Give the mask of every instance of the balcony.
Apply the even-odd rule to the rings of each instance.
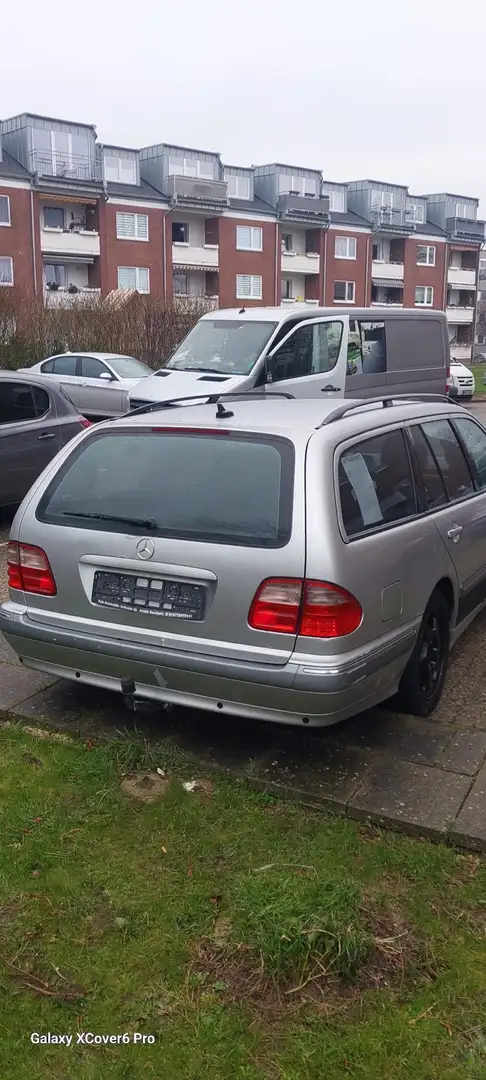
[[[373,300],[372,299],[370,307],[388,307],[403,308],[403,301]]]
[[[170,175],[166,181],[167,192],[172,206],[180,205],[185,208],[192,208],[202,211],[221,212],[230,206],[227,191],[227,185],[226,181],[213,180],[177,175]]]
[[[97,301],[101,294],[101,289],[97,288],[91,288],[87,286],[80,287],[77,292],[70,292],[67,286],[61,286],[56,290],[52,290],[48,288],[44,288],[44,302],[47,307],[55,307],[84,306],[89,307],[93,300]]]
[[[329,198],[325,197],[302,196],[297,194],[288,193],[277,196],[277,209],[279,216],[282,220],[300,223],[309,228],[321,227],[328,228],[330,223]]]
[[[50,182],[54,179],[60,181],[74,181],[80,184],[97,182],[101,187],[103,180],[102,162],[89,156],[66,153],[35,150],[30,151],[29,160],[29,171],[36,174],[37,179]]]
[[[219,298],[216,296],[207,296],[203,294],[195,293],[176,293],[173,297],[174,308],[175,307],[186,312],[193,312],[198,315],[213,310],[218,310],[219,306]]]
[[[217,270],[219,265],[219,247],[216,245],[209,245],[199,246],[188,244],[182,243],[173,243],[172,248],[172,260],[174,268],[181,268],[185,270],[191,269],[196,270]]]
[[[404,264],[396,262],[388,262],[381,260],[374,260],[372,263],[372,280],[381,285],[388,281],[397,282],[404,282]]]
[[[484,243],[485,239],[485,222],[454,217],[446,219],[446,230],[450,237],[455,240],[469,242]]]
[[[299,298],[287,297],[281,299],[281,306],[291,306],[296,304],[300,306],[304,305],[319,307],[319,299],[311,299]]]
[[[41,231],[41,250],[43,255],[55,255],[78,256],[86,258],[93,258],[100,255],[100,240],[99,233],[95,231],[82,230],[76,231],[45,227]]]
[[[397,209],[392,207],[379,206],[371,204],[369,215],[374,231],[378,232],[382,231],[394,235],[409,235],[416,229],[414,212],[410,209],[406,210]]]
[[[474,306],[455,306],[447,305],[446,312],[447,320],[453,324],[472,324],[474,320]]]
[[[472,357],[472,343],[456,344],[450,342],[450,352],[451,358],[463,362],[471,361]]]
[[[307,253],[283,251],[281,258],[281,271],[295,274],[319,274],[320,270],[320,256],[316,253]]]
[[[450,287],[472,289],[476,290],[476,273],[474,270],[464,269],[456,267],[449,267],[448,271],[447,282]]]

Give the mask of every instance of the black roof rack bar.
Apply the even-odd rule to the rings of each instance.
[[[136,408],[125,415],[132,416],[140,415],[165,408],[173,408],[178,407],[188,402],[200,404],[217,404],[221,398],[231,400],[253,398],[257,397],[261,398],[276,397],[284,398],[293,400],[294,396],[290,394],[273,392],[270,394],[263,392],[258,392],[246,391],[248,392],[233,393],[229,392],[214,394],[204,394],[187,396],[159,401],[150,402]]]
[[[367,399],[355,400],[338,406],[329,415],[324,418],[318,426],[323,427],[341,418],[350,412],[371,405],[384,408],[393,407],[394,404],[404,404],[407,402],[418,402],[423,401],[451,403],[451,399],[448,395],[432,394],[407,394],[397,395],[389,394]]]

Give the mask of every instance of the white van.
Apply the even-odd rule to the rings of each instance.
[[[303,305],[291,309],[258,307],[221,310],[204,315],[181,343],[166,365],[133,388],[129,397],[131,410],[148,403],[196,395],[243,392],[259,388],[270,393],[273,389],[300,397],[372,397],[388,391],[395,393],[445,394],[450,360],[447,324],[444,312],[434,310],[362,308],[320,308]]]

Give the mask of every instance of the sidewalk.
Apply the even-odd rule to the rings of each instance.
[[[429,721],[394,714],[383,709],[373,710],[333,728],[309,732],[270,725],[259,725],[189,709],[145,716],[128,712],[120,696],[59,680],[23,667],[0,636],[0,721],[11,718],[68,731],[79,737],[118,738],[135,729],[154,744],[166,739],[194,757],[196,770],[212,767],[228,770],[266,792],[399,830],[438,839],[476,850],[486,850],[486,685],[485,614],[457,647],[441,706]]]

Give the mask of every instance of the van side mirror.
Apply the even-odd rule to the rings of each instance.
[[[271,383],[275,381],[275,377],[277,364],[276,352],[279,350],[274,350],[266,356],[265,361],[265,383]]]

